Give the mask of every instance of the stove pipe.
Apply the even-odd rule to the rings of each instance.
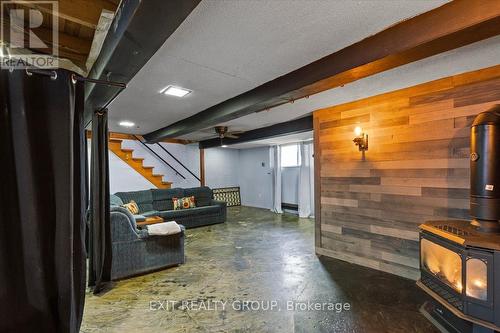
[[[472,125],[471,132],[471,145],[470,168],[471,172],[470,185],[470,213],[474,220],[470,223],[481,231],[486,232],[500,232],[500,105],[496,105],[488,111],[477,114]]]

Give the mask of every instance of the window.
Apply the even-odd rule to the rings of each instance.
[[[299,146],[298,144],[294,144],[292,145],[286,145],[281,147],[281,167],[295,167],[300,166],[300,153]]]

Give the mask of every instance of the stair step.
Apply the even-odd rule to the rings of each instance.
[[[153,184],[157,187],[165,189],[171,188],[171,182],[167,182],[163,181],[164,175],[160,174],[154,174],[153,172],[154,166],[143,166],[144,158],[134,157],[132,156],[134,149],[122,148],[122,139],[109,139],[108,149],[125,162],[136,171]]]
[[[121,148],[121,143],[119,142],[109,141],[108,144],[108,148],[112,149],[113,147],[116,150],[120,150]]]

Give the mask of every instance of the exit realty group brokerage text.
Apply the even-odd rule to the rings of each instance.
[[[336,302],[295,301],[265,300],[235,300],[231,301],[217,300],[183,300],[179,301],[171,300],[153,300],[149,302],[149,309],[152,311],[172,311],[176,310],[203,311],[224,311],[228,310],[241,311],[329,311],[339,313],[344,311],[348,311],[352,308],[350,303]]]

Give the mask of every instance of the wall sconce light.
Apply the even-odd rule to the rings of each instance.
[[[363,152],[368,150],[368,135],[364,133],[361,127],[357,126],[354,131],[354,132],[356,136],[353,141],[358,148],[359,150]]]

